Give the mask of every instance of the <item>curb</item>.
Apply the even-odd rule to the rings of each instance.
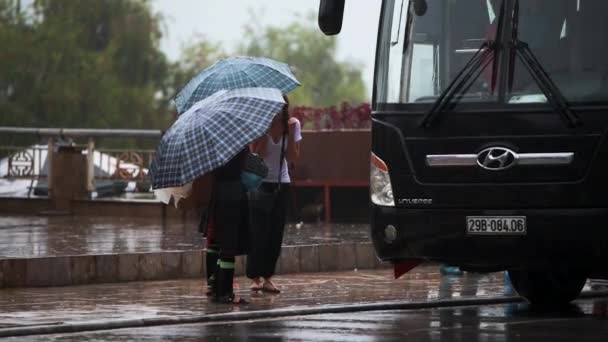
[[[23,258],[0,258],[0,288],[47,287],[138,281],[202,278],[205,273],[204,249],[192,250],[168,250],[156,252],[78,255]],[[355,243],[351,242],[341,243],[298,245],[283,245],[275,274],[290,274],[306,272],[320,272],[347,271],[355,269],[376,269],[389,266],[378,259],[370,242]],[[246,256],[237,256],[235,275],[240,276],[245,274]]]
[[[45,325],[0,329],[0,338],[7,337],[84,332],[93,331],[168,325],[220,322],[227,321],[240,321],[258,319],[323,314],[371,311],[398,310],[409,310],[451,307],[508,304],[526,302],[522,297],[512,296],[514,297],[497,297],[450,299],[420,302],[385,302],[344,305],[331,305],[323,307],[302,307],[252,311],[246,312],[234,312],[217,314],[182,317],[165,317],[142,319],[136,319],[80,323],[74,323]],[[583,299],[608,297],[608,291],[589,291],[583,293],[576,299]]]

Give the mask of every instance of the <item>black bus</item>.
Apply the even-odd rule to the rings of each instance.
[[[608,0],[383,0],[377,42],[373,98],[371,176],[371,235],[378,257],[404,270],[422,260],[439,261],[472,272],[508,271],[513,287],[531,302],[544,303],[567,302],[577,297],[588,278],[606,275],[608,246],[608,70]],[[341,28],[344,0],[324,0],[320,4],[319,25],[326,34],[337,34]]]

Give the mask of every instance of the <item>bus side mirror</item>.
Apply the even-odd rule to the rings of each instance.
[[[320,0],[319,12],[318,17],[318,24],[321,31],[327,35],[335,35],[340,33],[342,25],[344,12],[345,0]]]

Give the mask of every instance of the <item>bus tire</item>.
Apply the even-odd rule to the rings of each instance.
[[[509,275],[511,283],[520,296],[524,297],[527,301],[534,305],[545,306],[557,306],[567,304],[579,296],[584,286],[589,275],[589,272],[581,269],[569,268],[564,268],[560,269],[534,270],[509,270]]]

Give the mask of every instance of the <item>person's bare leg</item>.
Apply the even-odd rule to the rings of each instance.
[[[261,277],[256,277],[252,279],[252,284],[251,282],[250,289],[253,291],[257,291],[261,290],[262,286],[262,281]]]

